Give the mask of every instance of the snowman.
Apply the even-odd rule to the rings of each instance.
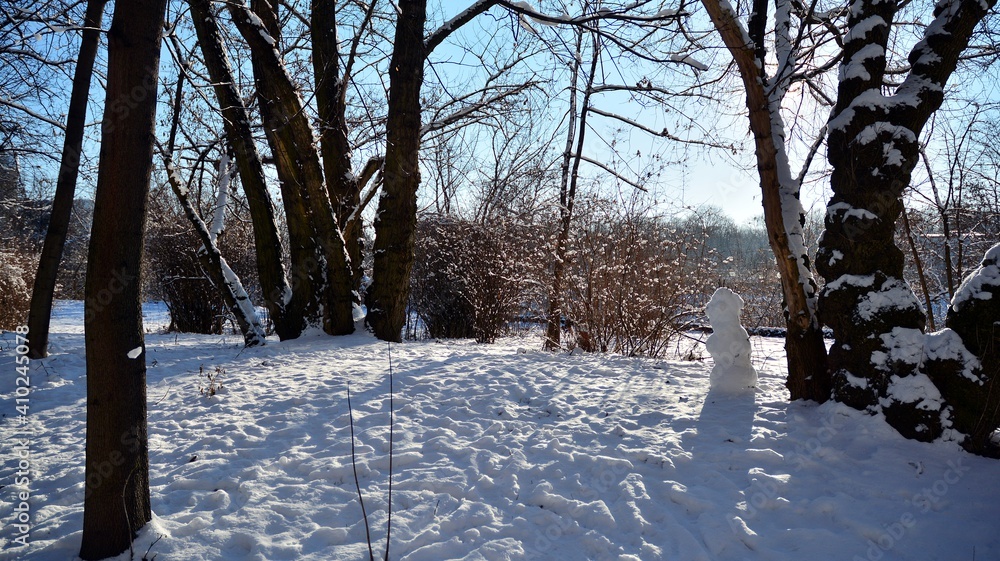
[[[751,347],[747,331],[741,326],[739,316],[744,304],[743,299],[729,288],[718,288],[705,308],[714,332],[706,340],[706,347],[715,364],[710,376],[710,390],[731,394],[753,394],[757,379],[757,374],[750,361]]]

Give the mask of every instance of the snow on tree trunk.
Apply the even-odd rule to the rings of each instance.
[[[926,340],[923,335],[925,316],[913,292],[903,278],[903,253],[894,245],[894,227],[902,209],[901,197],[918,160],[919,132],[943,101],[944,86],[976,26],[996,0],[944,0],[935,7],[934,19],[909,55],[911,71],[891,95],[883,95],[887,43],[897,3],[861,0],[851,5],[849,17],[850,32],[845,36],[837,103],[829,121],[828,156],[832,166],[831,185],[834,194],[828,205],[824,232],[817,257],[817,268],[827,282],[820,296],[820,315],[833,330],[835,339],[829,355],[835,398],[855,408],[885,413],[886,420],[906,437],[931,441],[942,431],[942,397],[921,368]]]
[[[263,169],[263,163],[255,145],[247,107],[236,86],[235,80],[217,21],[208,0],[187,0],[191,10],[191,21],[195,28],[206,68],[219,104],[227,142],[234,155],[235,162],[246,197],[253,226],[257,269],[264,300],[277,335],[282,341],[298,337],[304,326],[302,289],[295,290],[289,285],[282,259],[284,251],[275,216],[275,211]],[[298,241],[294,211],[287,211],[290,239]],[[286,209],[294,209],[296,193],[283,193],[282,199]]]
[[[218,192],[215,204],[215,211],[210,232],[210,239],[212,243],[217,243],[219,235],[223,232],[225,225],[225,212],[228,204],[230,181],[230,164],[228,154],[224,152],[220,160],[218,170],[218,182],[219,180]]]
[[[755,3],[757,13],[751,17],[748,30],[743,26],[731,4],[723,0],[703,0],[706,9],[738,68],[744,85],[749,123],[755,139],[756,157],[769,244],[776,259],[786,310],[786,345],[788,372],[787,386],[792,399],[807,399],[823,402],[830,398],[830,380],[826,365],[826,349],[817,314],[817,285],[813,277],[802,230],[804,213],[799,197],[800,182],[792,173],[786,150],[786,134],[781,112],[782,103],[795,70],[795,47],[791,37],[790,16],[791,4],[785,0],[775,0],[775,54],[779,64],[772,78],[766,76],[766,0]]]
[[[706,340],[706,347],[715,362],[710,378],[710,390],[730,394],[753,394],[757,381],[757,374],[750,361],[751,347],[747,331],[740,325],[740,313],[744,305],[743,299],[730,289],[722,287],[716,290],[705,309],[714,332]]]
[[[1000,458],[1000,450],[989,439],[1000,425],[1000,386],[996,383],[1000,375],[1000,327],[997,320],[1000,316],[1000,243],[988,251],[981,265],[968,276],[956,292],[948,311],[947,322],[948,329],[927,337],[939,344],[932,347],[928,342],[929,356],[927,372],[951,407],[954,428],[967,437],[963,444],[968,451]]]

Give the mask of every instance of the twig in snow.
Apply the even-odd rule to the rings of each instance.
[[[349,415],[351,438],[351,449],[352,465],[359,501],[362,511],[366,534],[366,538],[368,545],[370,561],[374,561],[374,556],[371,539],[369,524],[358,477],[356,463],[355,437],[354,430],[353,411],[351,403],[349,381],[347,387],[347,397],[349,409]]]
[[[390,404],[390,422],[389,445],[389,466],[388,499],[387,541],[385,550],[384,561],[389,561],[389,551],[391,528],[392,498],[392,481],[393,459],[393,448],[394,416],[393,412],[394,406],[393,379],[393,375],[391,355],[391,342],[387,342],[389,366]]]

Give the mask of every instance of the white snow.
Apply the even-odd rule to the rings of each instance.
[[[915,404],[917,409],[932,411],[939,411],[943,404],[943,399],[939,391],[926,374],[918,373],[902,377],[895,375],[891,376],[887,389],[887,399],[901,403]]]
[[[854,24],[844,37],[843,42],[845,45],[856,40],[863,40],[868,33],[877,27],[884,27],[887,25],[884,19],[878,15],[872,15]],[[867,46],[861,49],[863,50],[869,47]],[[870,46],[876,46],[873,44]],[[884,55],[884,51],[881,53]]]
[[[1000,284],[1000,244],[996,244],[988,251],[980,265],[965,278],[952,299],[951,306],[956,311],[961,310],[964,304],[973,300],[988,300],[992,298],[992,292],[987,290],[995,290]]]
[[[175,182],[181,195],[183,196],[187,194],[188,190],[186,185],[172,161],[169,161],[167,164],[166,170],[171,179]]]
[[[706,311],[712,326],[713,332],[706,341],[706,348],[712,357],[715,363],[710,376],[711,390],[729,394],[753,394],[753,389],[757,382],[757,374],[751,363],[751,345],[747,331],[740,325],[740,313],[744,306],[744,300],[729,288],[721,287],[716,290],[706,307]]]
[[[672,61],[682,63],[690,66],[700,71],[706,71],[710,68],[705,64],[697,60],[691,55],[674,54],[670,57]]]
[[[758,383],[754,392],[720,399],[708,398],[712,363],[651,360],[597,354],[567,355],[542,352],[540,336],[483,346],[466,341],[393,344],[396,419],[391,558],[395,561],[448,560],[668,560],[736,561],[996,559],[1000,557],[998,463],[963,453],[955,442],[920,443],[903,439],[881,420],[839,404],[788,403],[781,340],[751,338]],[[137,539],[135,559],[199,561],[368,559],[352,471],[345,387],[350,380],[357,434],[359,478],[379,559],[385,544],[388,455],[387,344],[363,334],[334,338],[319,334],[245,350],[240,335],[204,336],[156,332],[167,321],[162,306],[146,310],[151,499],[154,518]],[[31,531],[29,547],[10,548],[16,463],[6,445],[0,476],[1,557],[30,561],[73,560],[79,550],[82,524],[86,385],[81,302],[56,302],[51,357],[31,364]],[[0,418],[0,439],[7,445],[22,428],[13,412],[13,334],[0,334],[0,391],[7,416]],[[210,399],[199,394],[201,366],[206,372],[221,368],[224,388]]]
[[[143,348],[144,347],[140,346],[133,349],[127,353],[127,357],[130,359],[135,359],[141,355]]]
[[[953,360],[958,361],[965,366],[962,375],[980,385],[984,382],[975,372],[981,366],[977,357],[966,348],[959,335],[950,328],[946,328],[937,332],[925,334],[925,358],[929,360]]]
[[[225,227],[225,214],[228,203],[230,179],[231,179],[230,161],[227,153],[223,152],[218,167],[219,186],[215,204],[215,210],[210,231],[210,238],[214,244]]]
[[[871,362],[889,372],[892,363],[903,363],[911,365],[920,365],[923,356],[925,343],[924,333],[917,329],[894,327],[890,333],[880,335],[887,352],[875,351]]]
[[[827,206],[827,213],[829,219],[834,220],[839,214],[841,222],[845,222],[849,218],[854,218],[860,220],[878,220],[878,216],[871,212],[865,209],[855,207],[848,203],[844,202],[839,202]]]
[[[920,306],[913,291],[904,281],[897,279],[888,279],[878,290],[865,294],[858,303],[856,307],[856,313],[863,321],[869,321],[887,311],[892,310],[919,309]]]

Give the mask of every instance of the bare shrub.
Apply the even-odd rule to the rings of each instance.
[[[38,261],[37,255],[18,249],[0,250],[0,330],[12,330],[26,322],[31,294],[31,288]]]
[[[525,297],[525,289],[531,282],[532,248],[538,245],[530,243],[530,230],[514,222],[494,221],[488,225],[439,215],[425,217],[418,223],[415,266],[411,279],[411,306],[423,323],[429,336],[437,338],[472,337],[478,342],[490,343],[500,336],[507,324],[516,317]]]
[[[566,302],[568,321],[572,323],[578,342],[583,339],[591,349],[628,355],[663,356],[672,339],[689,326],[710,293],[712,283],[704,271],[714,269],[715,253],[705,244],[705,232],[680,228],[662,218],[648,216],[647,212],[630,212],[599,202],[591,202],[589,212],[582,213],[573,250],[574,257]]]
[[[217,287],[204,268],[199,254],[202,244],[189,222],[183,215],[170,192],[162,186],[151,195],[151,217],[147,225],[145,260],[145,297],[153,299],[161,299],[169,310],[171,321],[168,330],[173,331],[210,334],[222,334],[228,324],[235,327],[235,322]],[[219,237],[219,247],[230,266],[240,277],[254,302],[260,302],[260,291],[257,277],[251,223],[236,218],[228,220],[226,229]],[[213,209],[208,204],[202,204],[202,216],[210,216]],[[238,208],[242,200],[235,198],[229,202]]]

